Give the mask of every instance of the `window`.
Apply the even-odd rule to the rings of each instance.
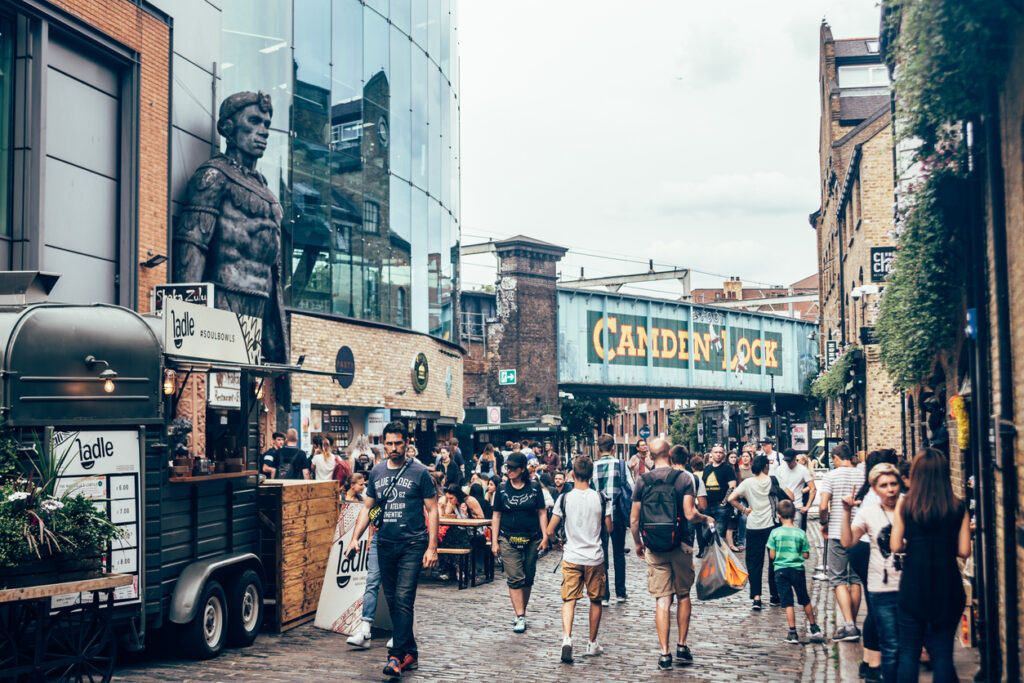
[[[380,206],[375,202],[368,200],[364,202],[364,219],[363,228],[365,233],[379,233],[380,213]]]
[[[888,72],[884,65],[863,65],[861,66],[844,66],[838,67],[838,82],[840,88],[853,88],[884,87],[889,85]]]

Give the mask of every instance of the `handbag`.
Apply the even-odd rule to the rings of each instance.
[[[376,499],[377,502],[371,507],[368,513],[369,520],[375,529],[379,529],[381,525],[377,522],[382,522],[382,516],[388,502],[391,494],[395,486],[410,463],[410,459],[407,457],[405,462],[396,475],[391,481],[381,497]]]
[[[771,505],[773,525],[778,525],[780,522],[777,512],[778,505],[781,500],[792,500],[781,486],[777,479],[774,475],[770,475],[771,486],[769,494],[769,500]]]
[[[698,556],[700,561],[695,582],[697,597],[702,600],[710,600],[728,596],[738,592],[748,580],[748,574],[746,568],[738,556],[723,543],[718,531],[712,533],[708,543],[704,544]]]

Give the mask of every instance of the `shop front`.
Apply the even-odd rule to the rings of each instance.
[[[351,446],[359,436],[365,435],[371,444],[380,444],[382,430],[389,421],[397,420],[405,424],[410,440],[421,453],[428,453],[439,441],[451,438],[462,415],[462,348],[438,338],[385,325],[346,321],[293,311],[290,316],[292,362],[302,369],[292,377],[292,426],[299,431],[302,447],[308,451],[314,436],[327,433],[341,449]]]

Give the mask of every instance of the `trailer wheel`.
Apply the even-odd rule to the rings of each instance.
[[[257,572],[252,569],[246,569],[231,580],[228,590],[229,610],[230,617],[228,634],[229,644],[240,647],[248,647],[254,642],[261,628],[263,613],[263,589],[262,582]]]
[[[225,594],[221,584],[215,580],[208,580],[201,593],[196,614],[192,621],[184,626],[182,636],[184,652],[193,659],[207,659],[218,656],[224,647],[227,631],[227,623],[229,614]]]

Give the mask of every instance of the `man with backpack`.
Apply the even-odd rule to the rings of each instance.
[[[615,594],[618,602],[625,602],[627,598],[625,575],[626,570],[625,553],[625,535],[629,520],[629,514],[633,491],[634,482],[624,460],[617,459],[612,452],[615,446],[614,439],[610,434],[602,434],[597,440],[599,456],[594,463],[593,488],[613,503],[613,529],[610,535],[615,576]],[[608,542],[607,535],[602,541],[605,572],[607,579],[609,563]],[[606,581],[603,603],[606,607],[611,595]]]
[[[561,662],[572,663],[572,627],[576,602],[586,593],[590,601],[589,620],[589,637],[586,656],[599,656],[604,650],[596,641],[602,612],[602,600],[605,588],[604,554],[601,543],[604,533],[612,531],[612,502],[590,488],[589,483],[593,473],[593,462],[589,457],[579,456],[573,464],[574,483],[572,488],[566,487],[555,503],[546,533],[552,538],[563,519],[565,540],[561,565],[562,571],[561,595],[563,602],[562,613],[563,635]]]
[[[632,499],[630,525],[638,557],[646,560],[648,567],[648,590],[656,600],[655,622],[660,645],[659,670],[672,669],[673,658],[669,651],[670,615],[673,597],[678,601],[677,622],[679,633],[675,659],[678,666],[692,665],[693,658],[686,643],[691,609],[689,593],[694,580],[693,549],[686,543],[687,521],[714,527],[712,518],[700,513],[694,505],[695,484],[692,474],[672,467],[669,443],[661,438],[651,441],[650,448],[655,467],[637,480]]]

